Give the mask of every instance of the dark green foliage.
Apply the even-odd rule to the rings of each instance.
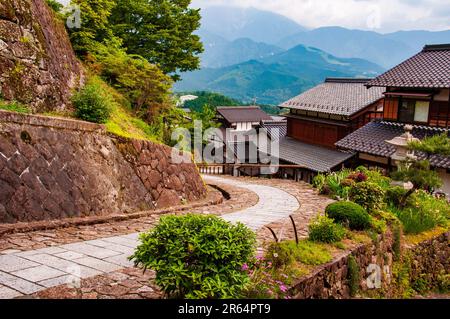
[[[429,161],[415,161],[402,164],[398,171],[392,173],[391,176],[394,180],[406,182],[411,182],[414,186],[414,190],[419,189],[428,191],[432,191],[442,185],[442,182],[438,175],[436,171],[431,170]]]
[[[361,182],[355,184],[350,190],[349,196],[351,200],[365,208],[368,212],[372,212],[378,209],[381,209],[384,205],[384,199],[385,193],[382,188],[378,185],[374,183],[370,182]]]
[[[112,107],[113,99],[100,83],[94,82],[89,83],[72,97],[72,102],[76,110],[76,117],[83,120],[96,123],[105,123],[108,119],[110,115]]]
[[[228,97],[221,94],[217,93],[202,91],[197,91],[195,92],[188,92],[178,93],[178,95],[194,95],[198,97],[197,99],[185,102],[183,106],[184,108],[188,108],[192,111],[201,111],[204,106],[207,105],[211,107],[226,106],[235,106],[244,105],[243,103],[237,100]]]
[[[54,12],[59,13],[62,9],[64,6],[60,3],[55,0],[46,0],[46,2],[49,6]]]
[[[418,151],[423,152],[429,154],[438,154],[446,156],[450,155],[450,139],[448,133],[444,133],[425,138],[421,141],[414,141],[409,144],[409,148]]]
[[[356,296],[359,290],[360,280],[361,280],[360,275],[360,269],[358,265],[354,256],[350,255],[348,258],[348,283],[350,291],[350,295],[353,297]]]
[[[408,191],[401,187],[396,186],[398,187],[390,187],[386,192],[386,200],[387,204],[391,206],[398,207],[401,205],[401,199],[404,197],[407,192]]]
[[[191,0],[117,0],[109,18],[110,23],[115,35],[123,40],[123,44],[129,54],[136,54],[159,66],[165,74],[170,74],[175,81],[179,78],[178,72],[183,72],[198,69],[200,61],[198,55],[203,52],[203,46],[198,35],[193,34],[200,26],[200,10],[190,8]]]
[[[343,226],[338,224],[334,223],[333,219],[326,217],[328,216],[320,215],[308,225],[309,231],[309,239],[314,242],[318,242],[329,243],[337,242],[343,239],[346,233],[346,232]]]
[[[328,217],[333,219],[336,222],[341,224],[346,225],[352,230],[363,230],[367,229],[371,227],[371,219],[370,215],[366,212],[364,208],[359,205],[355,203],[346,201],[341,201],[343,202],[338,202],[328,205],[325,211]]]
[[[430,162],[427,160],[420,161],[413,159],[407,159],[399,165],[399,170],[392,174],[392,179],[405,182],[410,182],[413,184],[413,188],[402,197],[399,206],[403,208],[405,207],[408,197],[412,195],[415,190],[421,189],[430,192],[430,193],[443,184],[436,171],[435,171],[430,168]],[[413,141],[407,146],[412,150],[423,152],[429,157],[434,154],[446,156],[450,155],[450,139],[447,132],[443,134],[425,138],[421,141]]]
[[[248,280],[248,276],[242,268],[252,260],[255,249],[255,234],[242,224],[233,225],[218,217],[192,214],[183,216],[168,216],[162,217],[158,225],[150,232],[142,234],[140,238],[142,242],[130,258],[139,266],[156,271],[156,282],[168,296],[180,298],[237,298],[241,296],[241,292]]]

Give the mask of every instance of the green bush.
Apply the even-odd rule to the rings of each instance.
[[[350,255],[348,258],[348,283],[350,291],[350,295],[353,297],[354,296],[358,293],[359,289],[360,281],[360,269],[358,265],[354,256]]]
[[[106,123],[113,107],[113,98],[101,84],[95,81],[92,81],[72,97],[72,102],[76,109],[76,114],[77,118],[87,121],[97,123]]]
[[[364,208],[369,212],[372,212],[383,207],[385,194],[384,190],[378,185],[372,182],[361,182],[354,184],[350,190],[349,196],[352,201],[360,205]]]
[[[270,261],[275,268],[279,268],[290,265],[295,261],[297,261],[309,265],[320,265],[329,262],[332,258],[331,254],[325,246],[310,241],[302,240],[298,244],[294,241],[284,241],[280,243],[272,243],[268,248],[265,256],[266,260]]]
[[[450,206],[445,199],[438,199],[424,191],[418,191],[409,198],[406,209],[401,209],[392,207],[390,208],[402,223],[405,234],[417,234],[434,228],[438,226],[445,226],[448,224],[448,220],[450,216]]]
[[[401,201],[401,200],[405,195],[408,192],[403,187],[395,186],[396,187],[391,187],[387,189],[385,199],[387,203],[389,206],[400,207]]]
[[[333,220],[324,215],[320,215],[314,220],[312,222],[309,226],[309,239],[314,242],[318,242],[329,243],[337,242],[343,239],[346,233],[345,228],[339,224],[335,224]]]
[[[142,234],[140,238],[142,242],[130,259],[134,261],[136,266],[142,266],[146,269],[153,269],[156,273],[156,282],[169,297],[196,299],[213,298],[239,298],[249,278],[242,266],[252,260],[255,250],[255,234],[242,224],[233,225],[216,216],[194,215],[190,214],[183,216],[170,216],[162,217],[159,224],[150,232]]]
[[[336,222],[348,226],[352,230],[363,230],[367,229],[371,227],[371,219],[370,215],[366,212],[364,208],[357,204],[352,202],[343,202],[339,202],[333,203],[327,206],[326,211],[327,216],[332,219]]]

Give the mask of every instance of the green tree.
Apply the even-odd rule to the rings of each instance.
[[[170,107],[171,102],[170,97],[170,90],[172,83],[171,79],[167,76],[156,66],[150,63],[142,57],[137,55],[130,55],[120,48],[120,44],[116,41],[105,41],[105,44],[98,44],[92,54],[92,68],[97,70],[104,79],[125,95],[131,103],[136,114],[150,122],[152,121],[154,116],[162,109]]]
[[[128,53],[141,55],[150,62],[159,66],[165,74],[170,74],[174,80],[179,80],[180,76],[176,73],[198,69],[200,63],[199,54],[203,52],[203,46],[198,36],[192,33],[200,27],[200,10],[189,8],[191,0],[117,0],[115,6],[109,19],[115,35],[122,39]]]
[[[197,99],[184,102],[184,107],[189,109],[193,111],[201,111],[204,106],[207,105],[212,107],[227,106],[237,106],[244,105],[243,103],[237,100],[228,97],[221,94],[217,93],[202,91],[198,91],[194,92],[179,93],[179,95],[192,95],[197,96]]]
[[[71,4],[74,5],[79,6],[81,14],[81,28],[69,28],[69,33],[72,44],[75,51],[79,56],[84,56],[95,47],[98,43],[102,43],[105,39],[109,39],[113,38],[113,33],[108,20],[115,5],[116,5],[114,0],[71,0]]]
[[[428,159],[433,155],[441,155],[446,156],[450,155],[450,139],[446,133],[425,138],[420,141],[416,141],[408,143],[408,149],[421,152],[427,154],[427,160],[407,159],[399,165],[399,170],[391,174],[391,177],[395,180],[407,182],[411,182],[414,186],[403,195],[400,201],[400,206],[405,207],[407,203],[407,200],[416,190],[421,189],[431,193],[438,187],[442,186],[442,181],[439,177],[436,171],[432,170]]]

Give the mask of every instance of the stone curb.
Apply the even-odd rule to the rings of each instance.
[[[106,130],[104,125],[97,124],[73,119],[29,114],[24,114],[13,112],[8,111],[0,110],[0,123],[7,123],[24,124],[36,126],[40,126],[61,129],[80,131],[91,132],[95,132],[105,134]]]
[[[46,230],[76,226],[99,224],[118,221],[122,221],[141,218],[153,215],[160,215],[184,211],[200,207],[204,207],[216,205],[223,203],[224,198],[221,192],[215,189],[210,188],[206,199],[190,204],[173,206],[173,207],[156,210],[136,212],[137,213],[102,216],[67,218],[61,220],[43,221],[24,223],[7,224],[0,225],[0,237],[6,234],[19,233],[24,233],[28,232]]]

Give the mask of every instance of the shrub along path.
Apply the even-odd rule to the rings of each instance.
[[[154,273],[150,271],[143,276],[141,270],[133,268],[127,258],[138,244],[136,231],[143,231],[155,224],[160,217],[154,217],[142,225],[143,220],[127,221],[128,233],[122,229],[120,223],[108,225],[108,235],[95,235],[93,230],[89,240],[81,240],[75,236],[75,240],[65,240],[63,245],[53,243],[38,249],[25,250],[21,247],[21,251],[13,249],[19,247],[0,248],[0,298],[10,298],[33,294],[43,298],[121,298],[157,298],[160,294],[155,286],[148,281],[153,278]],[[219,205],[195,209],[195,212],[221,215],[229,221],[241,221],[260,234],[271,236],[260,229],[266,224],[284,224],[290,214],[301,217],[303,211],[307,216],[299,222],[300,229],[305,229],[308,221],[320,209],[316,204],[325,205],[323,198],[317,195],[307,184],[278,180],[240,179],[209,176],[204,178],[209,183],[221,185],[231,193],[231,200]],[[81,287],[71,288],[64,284],[81,277]],[[314,198],[313,204],[314,210],[309,209],[309,204],[305,203],[306,211],[301,208],[299,202],[310,199]],[[60,238],[54,231],[39,232],[41,238],[46,236]],[[85,232],[94,227],[94,226],[80,226],[79,230]],[[30,237],[30,241],[40,240],[38,236]],[[130,227],[130,222],[141,226],[139,227]]]

